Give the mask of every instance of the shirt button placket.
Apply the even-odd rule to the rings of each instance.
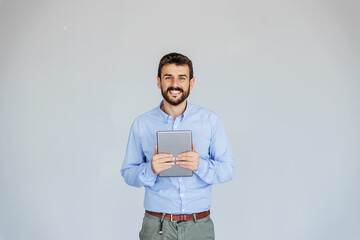
[[[185,186],[184,186],[182,177],[179,177],[179,182],[180,198],[181,206],[180,206],[182,214],[183,213],[184,213],[186,208],[185,193],[184,195],[185,190]]]

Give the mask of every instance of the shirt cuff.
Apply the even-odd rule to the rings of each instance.
[[[145,184],[146,185],[152,185],[154,184],[156,180],[158,175],[156,175],[153,171],[151,166],[151,162],[147,162],[149,163],[145,163],[145,165],[144,174],[143,174],[139,177],[143,179],[141,179]]]

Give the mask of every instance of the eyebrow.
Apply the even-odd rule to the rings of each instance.
[[[183,77],[186,77],[187,79],[187,75],[185,74],[181,74],[177,76]],[[172,77],[174,75],[170,74],[164,74],[164,77],[168,76]]]
[[[183,74],[179,75],[181,77],[186,77],[187,79],[187,75]]]

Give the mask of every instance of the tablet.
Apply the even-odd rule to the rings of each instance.
[[[169,153],[176,157],[178,154],[192,150],[192,132],[189,130],[183,130],[179,131],[157,131],[157,139],[158,153]],[[163,171],[159,173],[159,177],[184,177],[191,176],[194,174],[191,170],[183,168],[177,165],[175,165],[168,169]]]

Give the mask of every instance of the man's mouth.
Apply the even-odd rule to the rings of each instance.
[[[168,92],[173,96],[178,96],[181,92],[182,94],[182,90],[180,89],[169,89]]]
[[[170,94],[176,95],[182,92],[178,90],[172,90],[168,92],[170,92]]]

